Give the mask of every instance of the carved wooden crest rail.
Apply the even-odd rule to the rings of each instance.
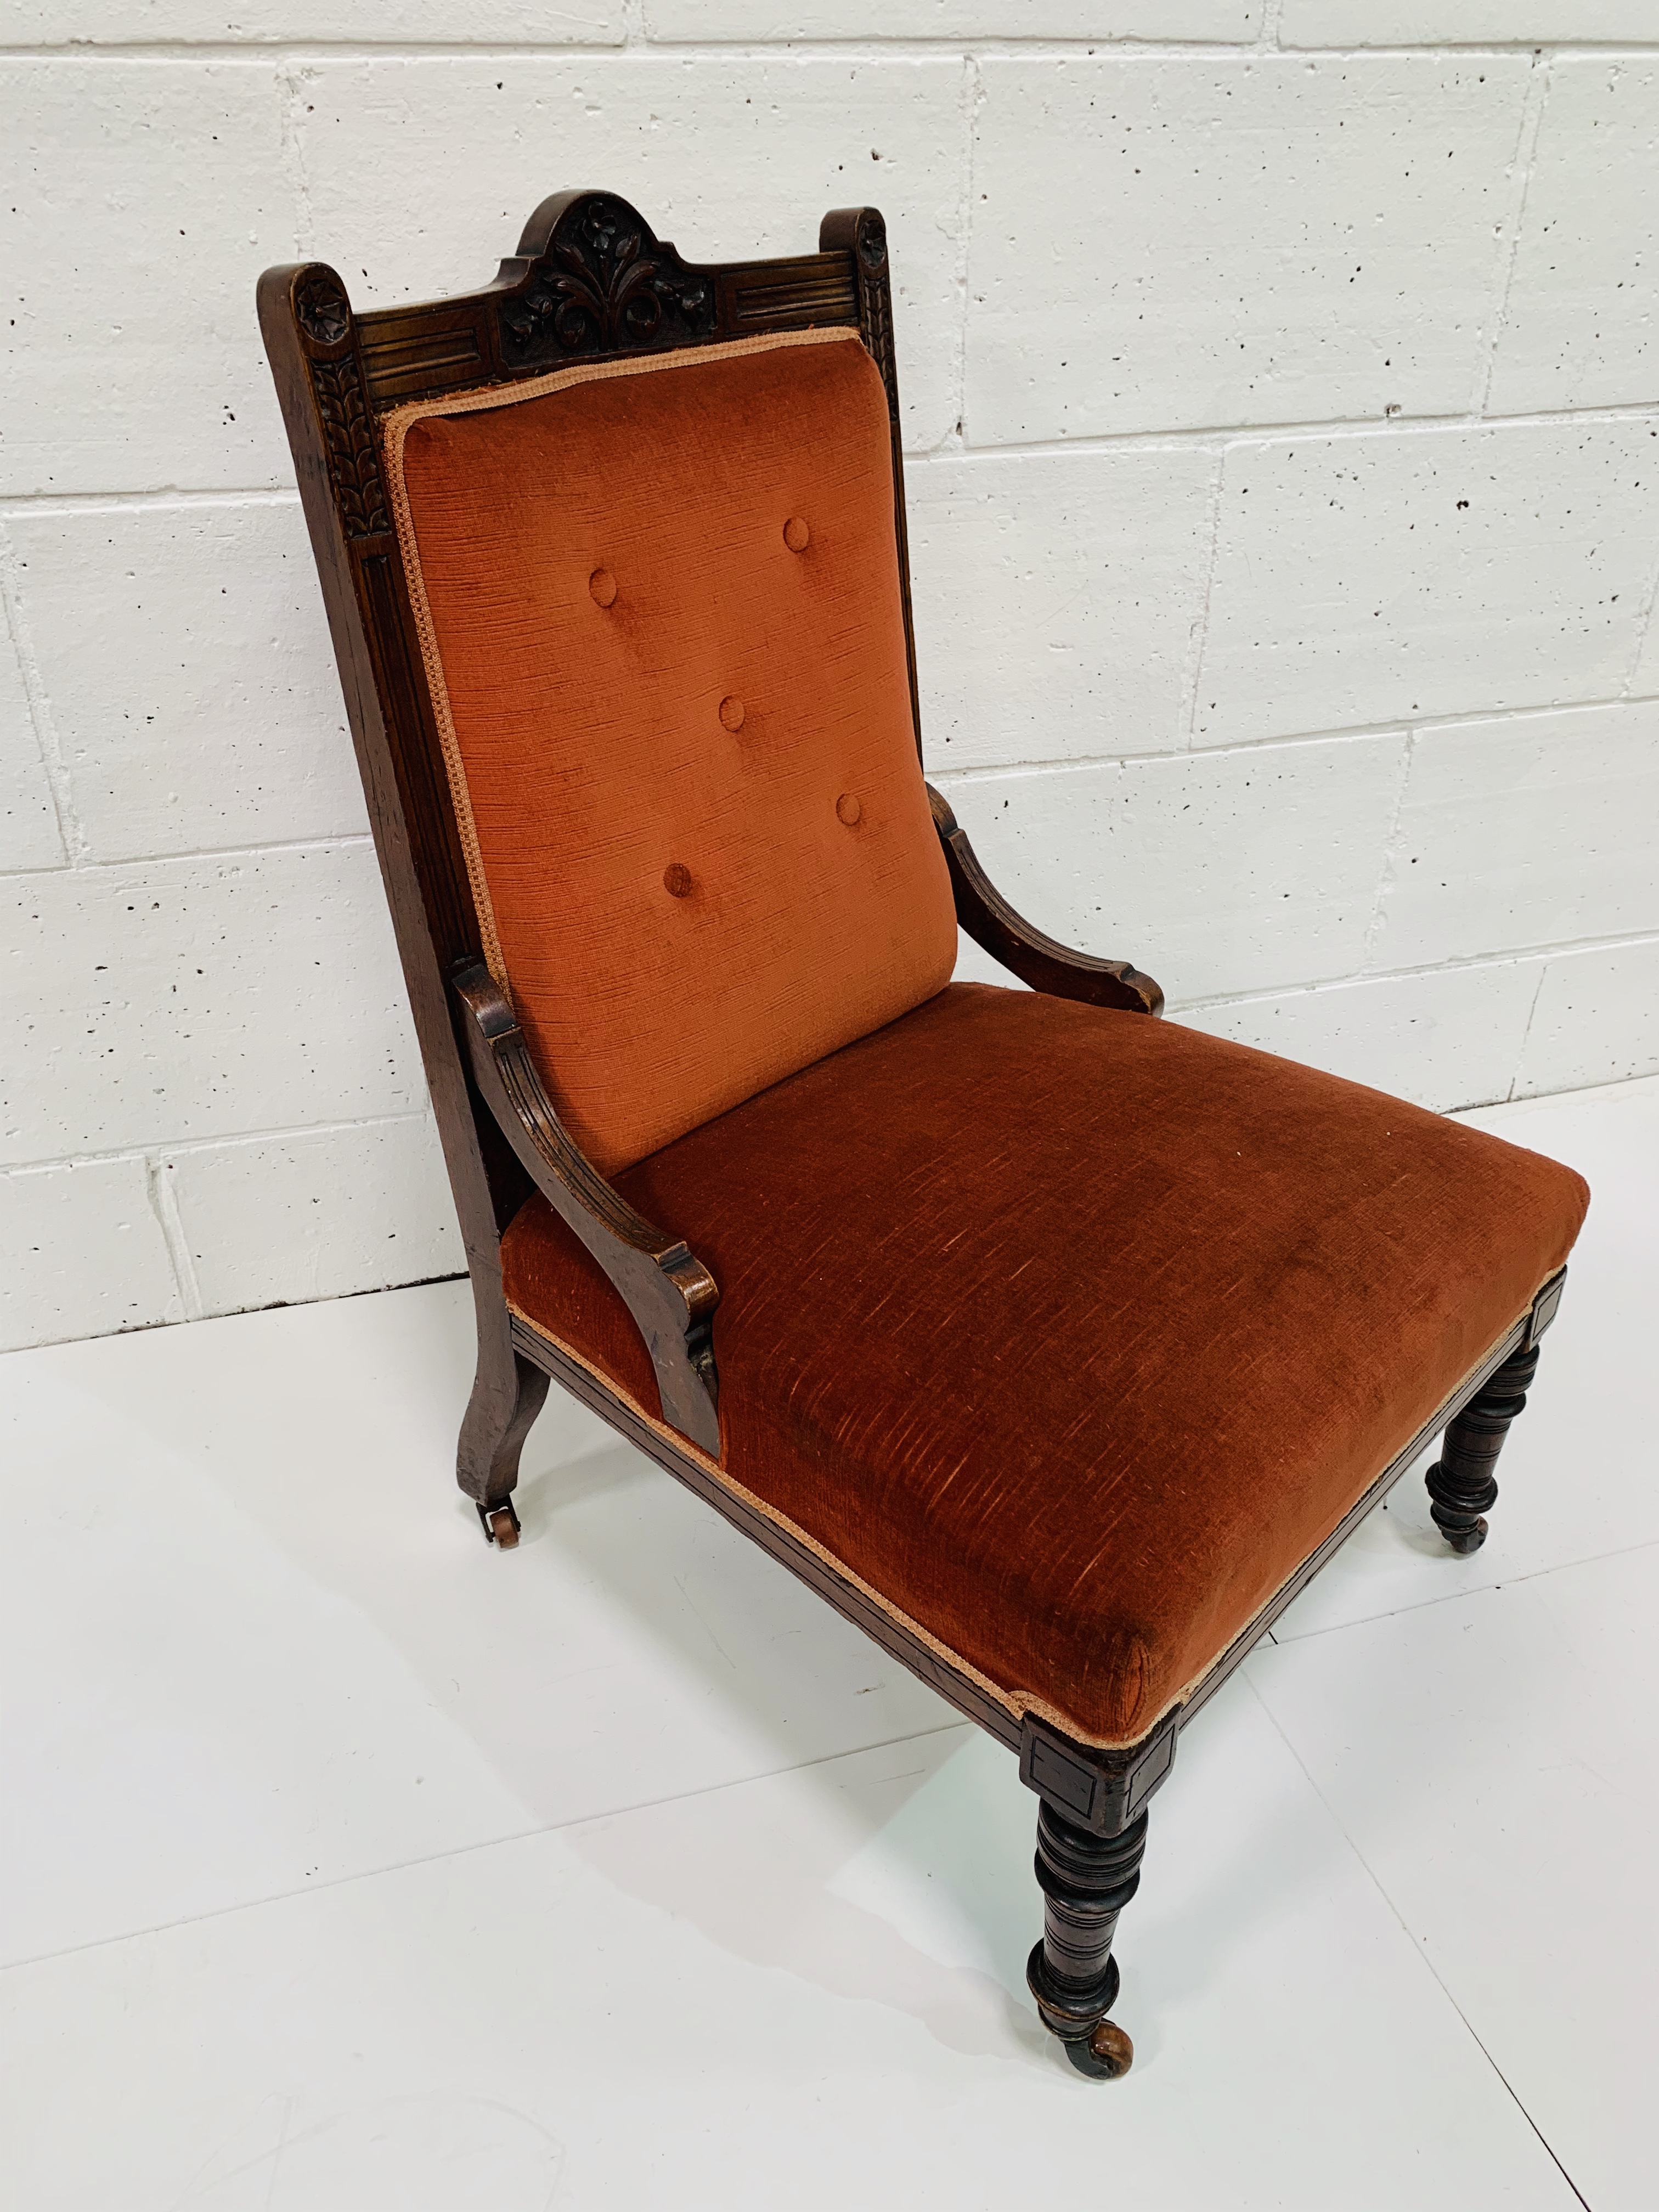
[[[637,213],[620,200],[594,196],[569,207],[556,223],[547,249],[536,261],[530,286],[503,302],[500,310],[503,356],[520,367],[610,350],[673,346],[709,337],[715,320],[715,289],[710,278],[683,264],[673,247],[657,240]]]

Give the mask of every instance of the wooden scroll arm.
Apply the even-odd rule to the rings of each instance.
[[[459,969],[453,980],[470,1063],[479,1091],[538,1188],[603,1267],[629,1309],[648,1349],[659,1383],[664,1421],[714,1457],[719,1458],[718,1376],[712,1341],[712,1322],[720,1292],[713,1276],[682,1241],[671,1238],[634,1211],[587,1159],[563,1127],[530,1056],[526,1041],[502,992],[482,962]]]
[[[927,786],[933,820],[945,854],[958,921],[966,933],[1008,969],[1040,993],[1105,1007],[1160,1015],[1164,1003],[1164,991],[1154,980],[1126,963],[1098,958],[1070,949],[1039,933],[1012,908],[988,880],[945,798]]]

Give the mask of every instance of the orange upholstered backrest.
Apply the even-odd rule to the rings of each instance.
[[[507,992],[562,1119],[600,1168],[612,1172],[913,1007],[949,981],[956,945],[951,896],[915,752],[898,575],[888,413],[879,374],[854,333],[805,331],[573,368],[526,384],[412,405],[389,418],[386,449],[411,593],[490,968]]]

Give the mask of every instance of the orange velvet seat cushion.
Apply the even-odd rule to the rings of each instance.
[[[593,363],[535,381],[403,409],[391,418],[386,450],[401,538],[488,959],[509,995],[561,1118],[601,1170],[614,1170],[921,1002],[948,981],[957,949],[953,901],[921,781],[909,700],[888,408],[879,373],[854,332],[833,330]]]
[[[1573,1244],[1589,1196],[1577,1175],[1528,1152],[1324,1074],[1175,1025],[1024,993],[956,984],[921,1007],[641,1161],[617,1185],[647,1217],[684,1237],[715,1275],[724,1471],[1021,1709],[1033,1706],[1082,1741],[1137,1741],[1227,1647],[1526,1309]],[[657,1416],[659,1407],[645,1349],[604,1276],[538,1196],[512,1223],[501,1251],[508,1302]]]

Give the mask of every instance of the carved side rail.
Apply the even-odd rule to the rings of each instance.
[[[479,1091],[539,1190],[600,1264],[624,1301],[647,1346],[659,1383],[664,1421],[713,1457],[719,1457],[718,1377],[712,1342],[712,1322],[720,1294],[714,1279],[682,1240],[671,1238],[634,1211],[599,1173],[564,1129],[531,1059],[526,1039],[507,1000],[486,967],[478,962],[459,971],[453,984],[471,1070]]]
[[[986,875],[947,802],[932,786],[927,787],[934,823],[945,854],[958,922],[971,938],[1009,970],[1039,992],[1103,1007],[1160,1015],[1165,1000],[1163,989],[1153,979],[1127,963],[1098,958],[1069,949],[1033,928],[1000,894]]]

